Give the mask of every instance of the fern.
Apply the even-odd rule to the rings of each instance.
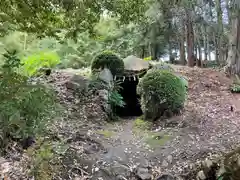
[[[23,73],[28,76],[32,76],[36,74],[41,68],[52,68],[56,66],[56,65],[60,63],[60,59],[58,55],[54,52],[40,52],[26,57],[22,59],[23,67]]]

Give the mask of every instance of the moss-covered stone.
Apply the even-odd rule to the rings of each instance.
[[[110,51],[104,51],[95,57],[92,62],[91,67],[92,72],[96,72],[95,71],[100,69],[104,69],[104,67],[108,68],[111,72],[113,76],[118,75],[119,75],[123,74],[124,70],[124,64],[123,60],[118,57],[117,55]]]
[[[178,76],[174,75],[172,72],[165,70],[152,70],[147,73],[140,81],[137,88],[138,93],[141,97],[141,105],[144,115],[145,119],[149,119],[153,120],[159,117],[167,114],[170,115],[177,113],[183,108],[186,97],[186,89],[185,85]]]

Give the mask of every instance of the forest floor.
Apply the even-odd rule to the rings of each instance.
[[[67,143],[67,147],[64,152],[64,157],[61,162],[65,165],[65,169],[61,171],[61,175],[55,177],[55,179],[80,179],[84,180],[84,178],[110,180],[117,179],[134,179],[132,175],[145,179],[157,177],[163,173],[182,174],[191,167],[191,165],[209,156],[220,153],[229,151],[239,145],[240,141],[240,95],[234,95],[229,91],[229,87],[232,81],[222,73],[216,70],[210,69],[191,68],[180,66],[173,66],[176,71],[187,77],[189,83],[188,98],[186,102],[184,111],[181,115],[168,119],[158,121],[154,124],[142,121],[139,117],[132,117],[109,123],[104,120],[105,116],[101,109],[97,104],[99,98],[93,96],[80,101],[74,97],[72,93],[68,92],[63,85],[69,73],[55,74],[49,82],[54,84],[60,98],[64,103],[67,108],[65,115],[56,121],[51,130],[56,138]],[[10,163],[12,167],[12,179],[17,179],[19,168],[24,169],[24,159],[22,154],[20,160],[11,158]],[[27,171],[21,170],[22,175]],[[151,167],[152,171],[147,171]]]

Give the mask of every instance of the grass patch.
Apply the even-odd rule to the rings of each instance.
[[[146,130],[150,128],[151,124],[151,122],[142,120],[143,119],[137,118],[134,122],[134,128],[137,128],[142,130]]]
[[[111,138],[115,133],[113,131],[105,130],[101,130],[97,132],[98,134],[102,135],[106,138]]]
[[[149,133],[149,131],[150,127],[152,126],[152,122],[143,120],[140,118],[136,118],[138,119],[134,120],[133,125],[133,133],[138,136],[144,137],[148,135],[145,135]]]
[[[165,145],[166,143],[172,139],[172,137],[161,132],[150,132],[148,135],[148,136],[145,141],[146,143],[152,147],[157,147]]]

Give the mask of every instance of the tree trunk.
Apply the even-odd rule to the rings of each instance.
[[[207,35],[206,26],[203,26],[202,29],[203,40],[204,46],[204,55],[203,59],[205,62],[208,58],[207,42]]]
[[[202,55],[201,44],[199,40],[198,45],[198,56],[197,65],[198,67],[202,67],[203,66],[202,63]]]
[[[158,44],[154,43],[152,46],[152,60],[157,60],[158,56]]]
[[[139,56],[143,59],[145,56],[145,47],[144,44],[141,48],[141,56]]]
[[[194,39],[193,24],[191,16],[191,11],[189,9],[185,9],[187,19],[186,20],[186,28],[187,32],[186,30],[187,38],[186,36],[187,46],[187,53],[188,65],[189,67],[193,67],[194,65]]]
[[[239,10],[235,18],[232,19],[232,24],[231,35],[229,41],[230,46],[229,47],[228,57],[227,62],[228,64],[225,70],[229,75],[240,75],[240,10]]]
[[[218,27],[216,35],[217,35],[216,42],[216,58],[218,59],[219,63],[219,64],[223,64],[225,60],[224,58],[224,54],[223,49],[224,49],[223,36],[223,18],[222,16],[223,14],[221,6],[221,0],[216,0],[216,7],[217,17]]]
[[[208,56],[208,60],[211,61],[212,60],[211,55],[210,41],[212,40],[210,34],[211,30],[209,26],[207,29],[207,46]],[[209,1],[208,5],[209,3],[209,10],[210,22],[214,21],[213,20],[213,11],[212,13],[213,9],[211,6],[211,1]]]
[[[208,57],[208,61],[209,61],[213,60],[211,58],[211,52],[210,45],[209,40],[210,42],[209,34],[207,34],[207,47]]]
[[[195,56],[197,60],[198,58],[198,48],[197,44],[194,45],[194,49],[195,53],[194,51],[194,56]],[[195,41],[196,41],[196,40],[195,39]]]
[[[180,59],[181,65],[185,65],[186,64],[185,51],[185,43],[184,45],[185,41],[185,25],[183,19],[182,22],[182,31],[180,37],[179,49],[180,51]]]
[[[231,25],[231,12],[229,6],[229,0],[225,0],[225,3],[227,12],[228,20],[228,24]]]
[[[172,44],[169,40],[169,62],[173,64],[174,62],[174,58],[172,50]]]

